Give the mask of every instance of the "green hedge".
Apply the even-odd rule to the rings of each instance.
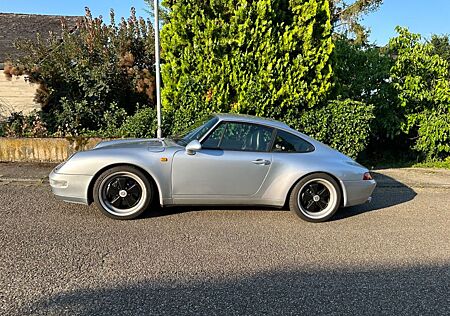
[[[191,121],[210,112],[233,112],[280,118],[292,109],[307,109],[318,105],[326,96],[331,87],[332,70],[330,57],[333,48],[329,4],[327,0],[294,1],[276,0],[236,1],[198,0],[181,0],[168,3],[170,11],[168,23],[164,25],[161,35],[161,43],[164,61],[162,72],[164,85],[162,93],[163,104],[166,109],[175,111],[174,116],[186,121]]]
[[[373,112],[374,107],[361,102],[349,100],[336,101],[331,101],[323,107],[319,107],[296,114],[292,112],[289,116],[285,116],[282,120],[291,126],[320,141],[354,158],[364,150],[369,140],[371,129],[370,130],[371,123],[374,118]],[[156,110],[149,108],[139,109],[136,114],[127,118],[123,124],[118,130],[118,136],[125,137],[153,137],[156,133]],[[188,113],[180,111],[174,113],[168,112],[163,112],[163,125],[164,135],[175,134],[181,130],[187,130],[194,122],[194,113]]]
[[[374,118],[373,112],[374,107],[361,102],[349,100],[331,101],[324,107],[303,112],[298,121],[288,122],[306,134],[330,146],[355,159],[366,147],[369,140],[371,123]]]

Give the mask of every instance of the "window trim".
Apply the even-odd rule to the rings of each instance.
[[[306,140],[304,138],[287,131],[282,129],[276,128],[275,127],[276,134],[272,136],[274,137],[273,138],[270,152],[274,153],[293,154],[306,154],[314,152],[316,149],[316,148],[313,144]],[[274,147],[276,139],[277,136],[279,131],[281,131],[291,135],[300,139],[310,145],[313,149],[310,151],[298,151],[292,152],[278,151],[274,151]]]
[[[224,151],[243,152],[271,153],[275,139],[277,128],[267,125],[250,122],[243,121],[223,120],[219,120],[219,122],[210,130],[208,134],[204,136],[200,142],[202,145],[202,149],[209,150],[220,150]],[[204,143],[213,132],[223,124],[227,124],[232,123],[257,126],[263,127],[272,131],[272,133],[268,148],[267,150],[252,150],[232,149],[213,148],[203,147]],[[224,134],[226,130],[226,126],[224,132]],[[222,138],[223,138],[223,133]]]

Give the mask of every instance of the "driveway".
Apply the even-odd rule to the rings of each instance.
[[[158,210],[141,219],[132,221],[114,221],[103,216],[95,208],[56,201],[51,194],[47,184],[36,181],[15,182],[10,179],[0,182],[1,219],[0,224],[0,315],[7,315],[221,315],[363,314],[436,315],[450,315],[450,189],[443,185],[447,178],[444,172],[436,171],[441,180],[433,183],[416,175],[411,185],[406,185],[404,179],[409,177],[408,172],[390,170],[375,174],[381,186],[376,189],[372,204],[341,210],[331,222],[315,224],[303,222],[289,211],[272,209],[178,208]]]

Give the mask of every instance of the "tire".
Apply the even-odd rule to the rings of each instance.
[[[341,199],[341,192],[338,184],[332,177],[324,173],[314,173],[302,178],[294,187],[289,198],[289,209],[302,219],[309,222],[321,222],[326,221],[331,218],[340,207]]]
[[[153,185],[141,171],[134,167],[128,166],[118,166],[107,170],[100,175],[95,182],[93,190],[93,195],[94,201],[97,207],[102,213],[110,218],[124,220],[133,219],[139,217],[147,208],[153,200],[154,193],[154,189]]]

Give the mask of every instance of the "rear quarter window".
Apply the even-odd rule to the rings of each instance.
[[[311,152],[315,150],[314,146],[302,138],[287,132],[281,130],[277,130],[276,135],[272,149],[273,152],[299,153],[306,153]]]

